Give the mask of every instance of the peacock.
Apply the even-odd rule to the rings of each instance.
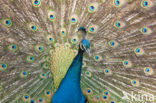
[[[85,97],[84,97],[80,88],[81,71],[82,67],[83,55],[84,52],[90,51],[90,44],[88,40],[84,39],[83,39],[80,44],[79,49],[77,54],[66,73],[66,74],[60,83],[60,84],[57,90],[54,94],[52,98],[52,103],[85,103]],[[84,35],[85,33],[85,29],[81,26],[79,31],[81,31]],[[70,99],[68,98],[73,97]],[[75,93],[76,91],[76,95]],[[82,28],[82,31],[81,29]]]
[[[0,0],[0,103],[156,103],[156,35],[156,0]]]

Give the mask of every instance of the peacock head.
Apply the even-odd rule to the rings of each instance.
[[[82,39],[80,43],[80,48],[83,52],[87,52],[89,55],[90,57],[90,42],[86,39]]]
[[[79,33],[80,34],[81,34],[84,39],[87,33],[86,29],[83,27],[79,27],[78,31]]]
[[[90,44],[89,40],[85,39],[86,33],[87,33],[85,28],[84,27],[80,27],[78,30],[78,32],[82,34],[83,38],[80,43],[80,48],[83,52],[87,52],[89,55],[90,57]]]

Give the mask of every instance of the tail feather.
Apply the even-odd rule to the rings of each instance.
[[[156,50],[155,48],[156,40],[155,32],[156,26],[155,20],[156,12],[155,0],[108,0],[94,0],[92,1],[84,0],[27,0],[23,1],[19,0],[1,0],[0,3],[0,102],[5,103],[17,103],[30,102],[49,103],[53,94],[66,72],[72,60],[77,53],[79,43],[82,37],[81,35],[77,33],[77,29],[81,26],[87,28],[87,34],[86,38],[91,41],[91,57],[88,57],[88,55],[84,54],[83,66],[81,76],[81,89],[86,97],[87,103],[101,103],[106,102],[111,103],[115,102],[134,103],[141,101],[142,102],[155,102],[152,97],[156,94],[156,78],[155,74]],[[137,97],[133,100],[131,97],[136,94],[138,96],[147,95],[148,100]]]

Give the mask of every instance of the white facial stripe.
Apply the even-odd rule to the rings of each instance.
[[[86,52],[87,52],[89,56],[91,56],[90,49],[87,49]]]
[[[83,51],[82,45],[80,42],[80,47]]]

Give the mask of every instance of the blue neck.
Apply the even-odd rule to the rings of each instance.
[[[81,91],[80,84],[81,71],[82,65],[83,56],[83,52],[80,48],[76,57],[75,57],[67,72],[65,76],[62,80],[57,90],[54,94],[52,99],[52,103],[85,103],[85,98],[82,93]]]
[[[74,80],[75,82],[80,84],[81,71],[82,65],[83,55],[83,51],[79,48],[78,54],[77,54],[69,68],[64,78],[66,78],[67,80],[67,78],[71,80]]]

